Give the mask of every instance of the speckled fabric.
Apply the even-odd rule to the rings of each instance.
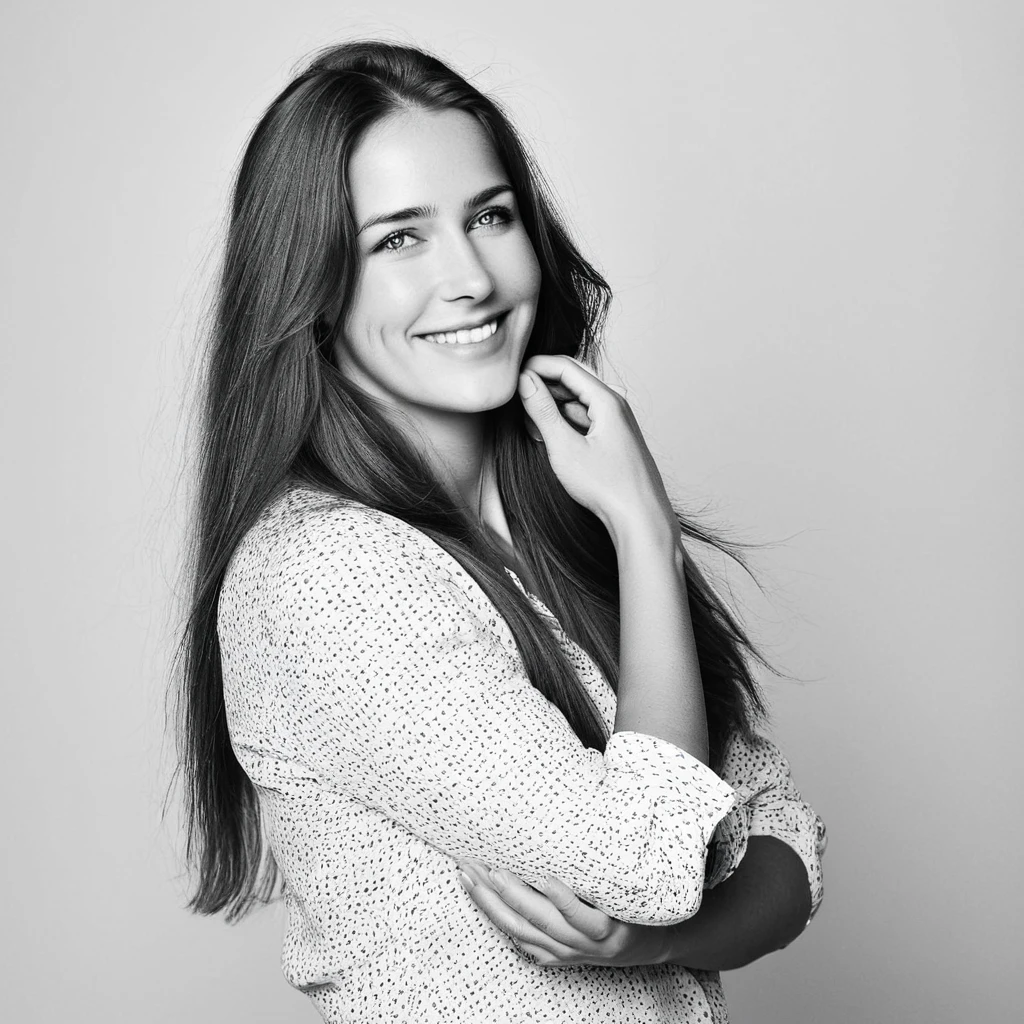
[[[470,856],[530,879],[554,873],[590,902],[622,920],[675,923],[695,912],[703,890],[708,843],[715,837],[715,882],[726,877],[740,860],[748,834],[775,834],[795,847],[807,866],[816,905],[820,897],[819,822],[792,787],[787,766],[774,746],[733,743],[722,778],[674,745],[642,733],[615,733],[604,755],[583,747],[559,711],[530,685],[508,628],[480,588],[446,552],[405,522],[353,503],[299,488],[270,506],[235,551],[222,591],[218,621],[228,722],[236,755],[257,789],[271,846],[286,881],[288,920],[282,963],[288,982],[308,993],[327,1022],[373,1022],[719,1022],[727,1020],[718,975],[669,965],[622,969],[590,967],[543,968],[530,962],[479,912],[456,878],[456,859]],[[615,712],[615,695],[591,659],[564,635],[551,613],[532,595],[530,601],[555,632],[610,727]]]

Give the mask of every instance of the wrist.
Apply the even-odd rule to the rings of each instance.
[[[657,963],[678,965],[683,963],[683,958],[685,954],[685,944],[681,932],[681,926],[677,924],[659,928],[664,934]]]
[[[679,528],[678,521],[663,515],[624,514],[608,517],[603,520],[619,559],[636,554],[661,554],[667,557],[673,556],[679,547]]]
[[[663,954],[658,962],[687,967],[692,967],[699,958],[695,953],[693,939],[694,927],[693,920],[695,919],[691,918],[677,924],[664,928],[666,935],[663,945]]]

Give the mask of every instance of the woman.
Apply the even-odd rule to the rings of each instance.
[[[282,879],[289,912],[283,969],[329,1021],[726,1020],[717,973],[786,944],[801,930],[820,899],[820,824],[794,788],[780,752],[752,731],[763,706],[748,667],[752,645],[691,562],[684,545],[703,536],[675,513],[628,405],[591,371],[609,288],[570,243],[519,140],[497,107],[441,62],[414,49],[366,41],[327,50],[273,102],[249,140],[234,193],[208,382],[194,608],[186,639],[184,762],[190,797],[190,845],[200,868],[195,910],[240,915]]]

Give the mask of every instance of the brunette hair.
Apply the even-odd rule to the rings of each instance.
[[[297,483],[384,511],[423,531],[462,565],[509,623],[531,683],[561,710],[584,745],[603,751],[607,737],[600,718],[552,633],[507,575],[500,552],[376,403],[341,374],[332,359],[336,325],[343,323],[360,266],[346,172],[349,158],[369,127],[402,109],[461,110],[477,119],[509,177],[543,274],[538,307],[526,355],[563,353],[593,366],[611,293],[606,281],[576,250],[534,162],[501,108],[437,58],[414,48],[362,40],[322,51],[276,98],[253,130],[237,174],[210,344],[191,566],[192,607],[181,645],[180,764],[185,790],[189,857],[199,871],[191,908],[234,918],[274,891],[277,870],[262,838],[256,792],[232,751],[223,698],[216,609],[224,576],[234,549],[271,501]],[[614,688],[618,675],[618,588],[615,550],[599,519],[571,499],[552,472],[543,448],[528,439],[521,404],[515,399],[490,414],[497,480],[514,546],[567,635],[590,654]],[[739,624],[687,555],[687,587],[706,701],[712,764],[719,764],[731,734],[748,733],[765,708],[748,663],[761,660]],[[736,555],[732,549],[680,515],[681,534]]]

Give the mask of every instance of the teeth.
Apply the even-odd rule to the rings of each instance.
[[[425,340],[441,344],[467,344],[478,343],[493,335],[497,329],[497,319],[480,327],[471,329],[425,335],[421,336]]]

